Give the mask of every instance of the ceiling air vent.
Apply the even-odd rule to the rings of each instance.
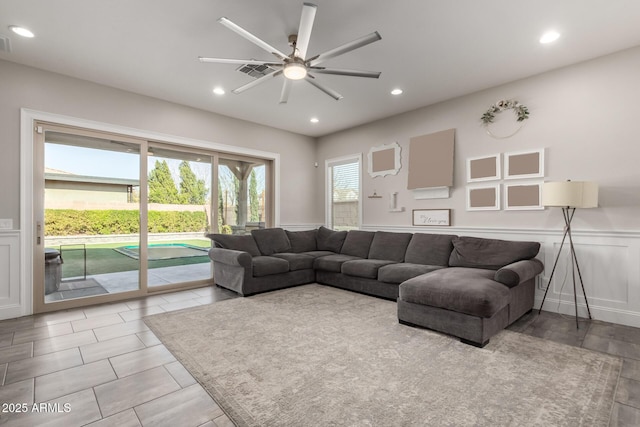
[[[0,51],[3,52],[11,52],[11,45],[9,37],[0,34]]]
[[[267,65],[257,65],[245,64],[238,68],[237,71],[241,72],[250,76],[257,79],[266,75],[275,70]]]

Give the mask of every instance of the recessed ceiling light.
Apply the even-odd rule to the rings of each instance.
[[[394,89],[390,92],[393,95],[399,95],[403,93],[403,90],[398,88]]]
[[[315,124],[316,123],[320,122],[319,121],[319,119],[315,117],[314,117],[310,119],[310,122]]]
[[[552,30],[543,34],[539,41],[542,44],[547,44],[556,41],[560,36],[560,34],[556,31]]]
[[[224,89],[220,87],[216,87],[213,89],[213,93],[217,95],[224,95],[226,93]]]
[[[15,33],[23,37],[29,38],[33,38],[34,37],[34,33],[27,29],[23,27],[17,26],[10,26],[9,28]]]

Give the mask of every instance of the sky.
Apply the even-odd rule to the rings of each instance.
[[[139,179],[139,153],[120,152],[88,148],[59,144],[45,143],[45,167],[78,175],[130,179]],[[179,186],[179,165],[181,160],[148,156],[148,170],[153,169],[156,160],[166,160],[175,182]],[[198,179],[204,179],[208,189],[211,178],[211,167],[208,163],[196,162],[189,162],[192,169]],[[259,194],[264,188],[264,167],[256,168]]]

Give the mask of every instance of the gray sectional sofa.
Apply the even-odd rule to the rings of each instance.
[[[279,228],[252,230],[251,235],[208,235],[214,243],[209,255],[213,262],[215,283],[245,296],[292,286],[315,282],[397,301],[399,322],[424,327],[456,336],[470,344],[484,347],[491,337],[533,308],[536,276],[543,271],[543,264],[536,258],[540,245],[536,242],[520,242],[440,234],[355,231],[336,231],[321,227],[315,230],[290,231]]]

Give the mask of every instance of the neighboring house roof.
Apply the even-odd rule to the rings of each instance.
[[[86,176],[72,174],[61,171],[56,171],[56,173],[46,172],[53,169],[45,169],[45,181],[59,181],[76,182],[93,183],[106,184],[140,186],[139,180],[119,178]]]

